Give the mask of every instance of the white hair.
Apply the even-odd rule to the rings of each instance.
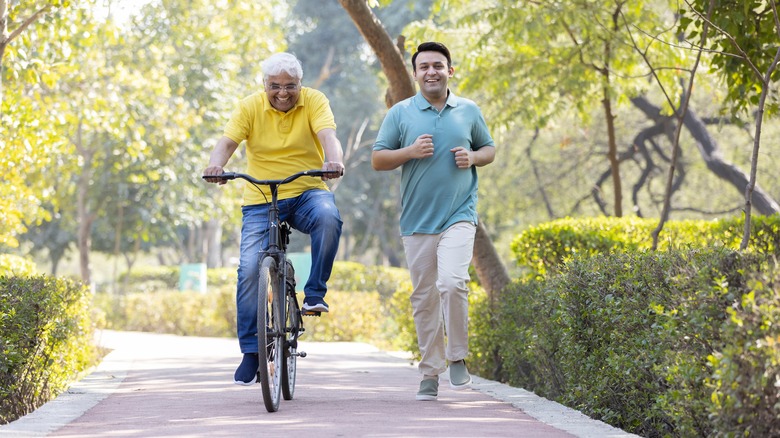
[[[273,76],[278,75],[284,72],[300,80],[303,78],[303,71],[301,63],[293,54],[287,53],[278,53],[271,56],[261,63],[261,67],[263,74],[263,81],[265,82],[269,76]]]

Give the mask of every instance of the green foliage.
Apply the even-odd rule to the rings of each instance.
[[[173,290],[157,290],[153,293],[143,292],[135,292],[119,295],[99,293],[94,296],[94,306],[101,311],[105,324],[103,328],[116,330],[139,331],[194,336],[211,336],[224,337],[235,336],[235,286],[229,285],[211,289],[210,293],[184,292]]]
[[[778,266],[771,255],[753,253],[741,254],[727,248],[699,250],[671,250],[663,252],[623,252],[587,257],[574,257],[549,276],[518,281],[504,292],[501,302],[491,306],[483,300],[473,308],[480,313],[472,327],[472,336],[480,342],[472,352],[474,369],[555,400],[622,429],[644,436],[774,436],[780,424],[776,416],[777,391],[774,385],[780,374],[777,318],[780,314],[777,303]]]
[[[556,296],[545,282],[522,279],[512,283],[503,294],[500,303],[491,303],[486,295],[477,294],[470,310],[470,368],[475,374],[518,385],[553,399],[559,396],[563,385],[563,374],[555,352],[559,349],[561,333],[557,321]]]
[[[186,292],[171,290],[152,293],[136,292],[123,295],[101,293],[95,294],[94,303],[105,323],[101,328],[195,336],[234,337],[236,324],[235,295],[235,285],[225,285],[211,289],[208,293]],[[329,313],[319,318],[303,318],[306,329],[304,341],[335,341],[368,342],[383,348],[397,349],[403,346],[397,343],[397,323],[391,316],[391,305],[375,291],[350,291],[330,290],[326,297],[331,309]],[[304,298],[299,294],[299,301]]]
[[[143,266],[124,273],[120,275],[118,280],[123,286],[123,293],[127,294],[139,292],[151,292],[173,290],[177,289],[180,277],[180,268],[177,266]]]
[[[342,341],[367,342],[385,348],[390,346],[393,338],[392,321],[388,316],[387,304],[376,291],[367,291],[361,292],[351,291],[330,290],[327,295],[330,311],[319,318],[315,317],[311,318],[305,317],[303,321],[306,330],[302,339],[306,341]],[[300,294],[299,299],[304,299]]]
[[[16,247],[19,243],[17,237],[30,225],[51,218],[42,205],[56,194],[57,181],[52,179],[44,170],[49,166],[61,168],[57,160],[68,141],[59,136],[58,128],[62,123],[62,116],[56,109],[56,97],[50,93],[51,87],[55,87],[62,71],[60,65],[70,48],[67,42],[73,35],[75,28],[68,23],[77,8],[46,8],[47,3],[57,7],[61,2],[28,1],[24,2],[4,2],[8,15],[0,18],[4,25],[3,31],[13,32],[21,29],[22,23],[39,10],[46,10],[14,39],[7,43],[8,32],[4,36],[0,73],[0,167],[7,170],[0,179],[0,244]]]
[[[412,48],[421,41],[430,39],[447,41],[453,55],[459,89],[478,95],[502,97],[481,103],[489,121],[498,125],[521,123],[542,128],[556,115],[574,109],[583,120],[588,120],[601,103],[606,86],[618,104],[618,97],[635,95],[647,88],[648,70],[638,50],[633,47],[632,34],[640,49],[645,49],[654,42],[675,39],[667,2],[634,1],[630,2],[595,2],[588,0],[541,2],[502,0],[490,2],[476,2],[465,0],[437,0],[433,8],[438,12],[430,19],[409,26],[407,44]],[[685,52],[673,50],[671,45],[654,44],[650,53],[656,63],[664,66],[681,64]],[[672,89],[676,88],[673,76],[675,69],[659,72]],[[609,69],[609,78],[603,74],[602,69]]]
[[[408,280],[408,270],[401,268],[378,266],[367,266],[356,262],[336,261],[328,284],[329,289],[344,291],[375,291],[384,297],[389,297],[396,291],[401,283]],[[123,293],[167,291],[178,288],[180,270],[180,266],[142,266],[122,274],[119,278],[119,282],[123,285]],[[235,286],[237,279],[236,268],[216,268],[207,270],[207,286],[212,287],[219,287],[229,284]]]
[[[746,111],[757,107],[762,88],[770,87],[780,79],[780,75],[773,64],[777,51],[777,13],[770,2],[759,0],[719,0],[709,19],[711,24],[705,41],[703,30],[709,4],[709,0],[693,0],[688,3],[679,24],[680,31],[686,35],[686,39],[696,46],[700,45],[712,51],[712,70],[718,73],[728,87],[727,97],[735,111]],[[778,97],[776,93],[769,92],[767,106],[770,113],[776,113],[778,109]],[[776,70],[770,77],[770,84],[763,84],[765,76],[772,67]]]
[[[777,389],[777,383],[780,379],[780,338],[776,324],[780,317],[780,271],[777,264],[770,264],[768,272],[751,273],[741,295],[730,302],[721,328],[724,345],[707,357],[710,372],[703,384],[711,396],[706,412],[713,423],[713,429],[723,436],[749,435],[754,436],[780,436],[780,420],[777,415],[777,409],[780,399]]]
[[[393,267],[381,266],[367,266],[356,262],[340,261],[335,261],[331,277],[328,283],[329,288],[342,291],[377,291],[382,297],[386,298],[394,294],[399,288],[401,284],[409,279],[409,275],[406,269]]]
[[[390,303],[390,315],[397,328],[395,335],[394,344],[395,348],[411,353],[416,360],[420,359],[419,347],[414,323],[410,299],[413,289],[410,280],[397,290],[397,291],[392,297]]]
[[[658,225],[658,219],[601,217],[597,218],[567,218],[548,222],[526,229],[513,240],[511,247],[519,266],[526,268],[539,275],[544,275],[572,258],[619,252],[644,251],[652,248],[652,233]],[[716,246],[738,249],[741,241],[744,220],[732,218],[718,221],[690,220],[667,222],[660,236],[658,250],[665,250],[691,247],[696,248]],[[764,253],[775,253],[780,246],[780,214],[768,217],[758,216],[752,220],[753,230],[751,234],[750,249]]]
[[[0,275],[12,277],[21,277],[34,275],[36,270],[34,261],[18,256],[10,254],[0,254]]]
[[[0,276],[0,424],[7,423],[28,413],[53,398],[66,388],[76,375],[94,363],[96,355],[92,342],[93,334],[90,310],[90,294],[88,289],[71,281],[44,276],[24,277]]]
[[[776,342],[780,334],[774,323],[780,315],[778,304],[778,266],[776,260],[762,256],[742,256],[726,253],[718,263],[697,263],[680,270],[679,274],[671,279],[675,288],[691,291],[696,286],[696,293],[673,294],[668,301],[655,303],[652,310],[657,316],[659,336],[675,355],[668,354],[664,374],[667,391],[659,397],[659,408],[672,413],[682,435],[735,436],[776,436],[780,430],[780,421],[775,414],[778,398],[776,383],[780,377],[780,347]]]
[[[208,195],[199,174],[205,164],[204,149],[221,130],[235,100],[255,89],[260,59],[282,47],[284,37],[276,23],[286,10],[286,3],[278,0],[260,2],[240,1],[216,5],[212,2],[167,0],[148,4],[127,24],[96,16],[97,2],[85,1],[64,10],[53,10],[34,23],[5,50],[2,74],[7,84],[0,109],[0,167],[13,170],[0,178],[0,243],[16,247],[18,234],[61,213],[66,229],[75,237],[76,223],[91,224],[93,250],[136,252],[146,243],[178,245],[176,232],[202,222],[205,214],[225,218]],[[12,29],[40,7],[41,2],[11,2],[9,24]],[[248,19],[253,23],[252,32],[236,32]],[[50,202],[55,214],[41,207]],[[77,211],[77,198],[83,203]],[[79,210],[87,216],[77,218]]]
[[[121,294],[98,293],[95,297],[95,305],[103,314],[106,329],[143,331],[198,336],[235,336],[235,290],[237,278],[235,268],[208,269],[207,274],[208,293],[178,292],[179,267],[143,267],[122,275],[120,282],[126,286]],[[357,341],[370,342],[382,347],[396,349],[405,346],[396,335],[397,330],[406,330],[393,318],[398,312],[397,291],[411,291],[406,269],[376,266],[366,266],[358,263],[337,261],[334,265],[327,297],[331,310],[327,316],[320,318],[306,318],[306,340],[321,341]]]

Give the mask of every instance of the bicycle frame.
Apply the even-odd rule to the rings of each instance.
[[[283,262],[286,254],[286,248],[289,241],[289,236],[291,232],[287,223],[279,221],[278,192],[278,184],[270,184],[272,198],[269,209],[269,237],[268,248],[265,252],[273,257],[277,258],[277,262]]]

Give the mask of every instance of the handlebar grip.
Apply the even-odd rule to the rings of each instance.
[[[317,170],[313,172],[315,177],[316,176],[325,176],[329,177],[338,176],[338,177],[343,176],[344,172],[343,168],[338,170]]]
[[[232,172],[226,172],[220,175],[202,175],[202,179],[207,179],[211,178],[218,179],[231,180],[236,178],[236,173]]]

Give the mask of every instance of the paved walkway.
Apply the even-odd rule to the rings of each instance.
[[[263,405],[260,386],[243,387],[232,384],[232,373],[239,360],[236,341],[232,339],[185,337],[144,333],[103,331],[99,333],[101,345],[113,350],[95,370],[56,399],[17,421],[0,427],[0,437],[219,437],[252,436],[339,437],[536,437],[549,438],[596,437],[601,438],[634,436],[526,391],[476,377],[471,390],[452,391],[442,379],[438,401],[420,402],[414,399],[419,380],[416,368],[409,361],[361,343],[301,343],[300,347],[309,357],[298,360],[298,379],[294,400],[282,401],[278,412],[268,414]]]

